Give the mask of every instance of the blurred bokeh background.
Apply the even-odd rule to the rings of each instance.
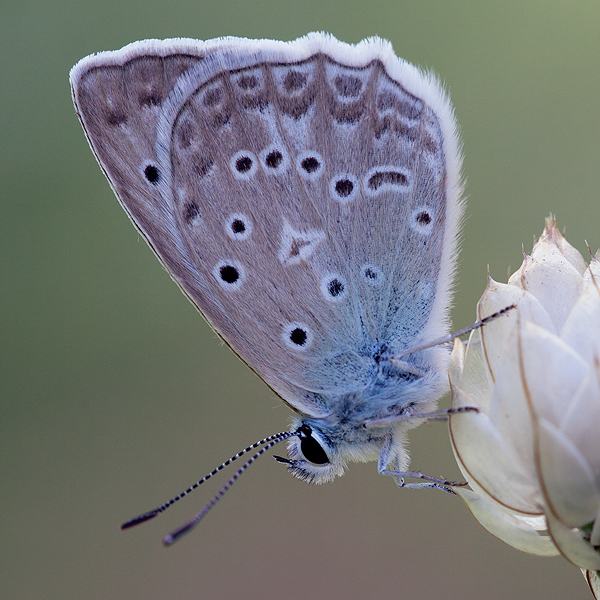
[[[165,501],[245,445],[287,427],[289,410],[218,340],[173,283],[125,217],[95,161],[73,111],[68,83],[69,67],[93,51],[116,49],[139,38],[184,36],[205,39],[223,35],[292,39],[312,30],[325,30],[350,43],[375,33],[391,40],[400,57],[437,71],[448,84],[463,132],[468,204],[453,321],[457,329],[475,320],[475,303],[485,287],[487,264],[495,278],[504,282],[508,268],[515,270],[552,211],[571,242],[586,256],[585,239],[594,250],[600,245],[600,4],[595,0],[414,1],[402,0],[228,0],[149,0],[5,1],[0,11],[0,182],[1,304],[0,457],[0,598],[12,599],[316,598],[405,598],[418,599],[589,598],[581,573],[564,560],[530,557],[507,547],[480,528],[459,500],[438,492],[398,490],[392,480],[377,475],[375,464],[355,465],[334,483],[314,488],[292,478],[269,457],[252,468],[193,534],[168,550],[161,546],[162,536],[189,519],[226,479],[212,482],[157,519],[127,533],[118,529],[124,520]],[[457,478],[444,423],[417,429],[412,436],[413,468]]]

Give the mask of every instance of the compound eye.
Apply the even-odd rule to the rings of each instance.
[[[307,461],[316,465],[321,465],[328,464],[329,460],[326,453],[318,441],[311,435],[301,438],[300,445],[302,453]]]

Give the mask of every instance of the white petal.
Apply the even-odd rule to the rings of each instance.
[[[557,427],[542,417],[539,421],[539,450],[541,487],[546,498],[547,503],[558,519],[565,525],[569,527],[581,527],[595,520],[600,509],[600,493],[596,486],[594,475],[585,458]]]
[[[596,485],[600,488],[600,363],[595,362],[590,368],[561,423],[560,428],[582,454],[596,476]]]
[[[473,485],[477,485],[499,502],[517,511],[532,514],[540,514],[542,499],[538,488],[535,472],[527,470],[514,450],[505,444],[498,431],[484,412],[466,412],[450,415],[449,426],[453,450],[465,478]],[[459,388],[452,387],[452,407],[472,405],[472,399]]]
[[[584,287],[582,274],[554,248],[546,252],[540,252],[536,257],[531,259],[521,274],[521,281],[523,289],[529,291],[538,299],[549,315],[557,331],[560,331],[565,321],[582,292]]]
[[[461,388],[475,401],[476,406],[487,412],[489,408],[491,397],[490,383],[486,371],[480,334],[480,328],[471,333],[464,360]]]
[[[552,332],[556,331],[548,314],[539,301],[530,293],[512,285],[498,283],[488,277],[487,287],[477,306],[478,319],[481,319],[514,304],[518,307],[488,323],[481,330],[481,335],[484,346],[484,353],[490,373],[492,381],[495,381],[497,367],[500,360],[504,357],[506,340],[515,326],[520,314],[521,319],[534,322]]]
[[[570,404],[577,392],[589,369],[589,365],[569,346],[558,337],[550,333],[546,330],[530,322],[522,323],[520,332],[521,340],[522,364],[526,388],[536,413],[540,417],[545,417],[556,425],[560,424]]]
[[[453,386],[462,387],[464,364],[466,353],[466,347],[461,340],[455,338],[448,367],[448,372],[450,381]]]
[[[584,284],[586,288],[592,285],[600,286],[600,250],[598,250],[595,256],[593,256],[587,270],[586,271],[583,276]]]
[[[549,536],[544,535],[496,503],[470,490],[463,488],[454,488],[455,492],[464,500],[472,514],[484,528],[502,541],[519,550],[541,556],[557,556],[559,552]]]
[[[583,574],[587,581],[591,591],[593,595],[596,600],[600,600],[600,577],[598,572],[582,569]]]
[[[452,446],[453,452],[459,468],[463,476],[475,493],[486,497],[490,502],[495,500],[487,493],[485,489],[481,487],[475,479],[473,479],[461,459],[461,457],[457,452],[456,448],[453,443]],[[545,520],[541,506],[540,511],[537,515],[532,516],[528,513],[518,513],[523,516],[526,515],[532,519],[537,519],[541,518]]]
[[[597,285],[589,285],[574,306],[565,323],[561,332],[560,337],[577,351],[583,359],[590,363],[594,357],[600,357],[600,290]]]
[[[572,563],[581,568],[596,571],[600,570],[600,553],[596,552],[592,546],[583,538],[580,531],[568,528],[555,518],[551,511],[548,511],[546,515],[549,530],[554,542],[564,556]]]
[[[553,217],[546,218],[545,228],[538,243],[539,246],[547,244],[555,246],[569,263],[574,266],[579,273],[583,274],[587,266],[582,256],[566,239],[560,232]],[[533,249],[532,256],[535,252],[536,248]]]
[[[492,392],[492,398],[489,416],[504,443],[512,449],[512,453],[519,458],[533,485],[537,480],[537,475],[534,460],[533,431],[532,427],[530,401],[527,392],[527,387],[524,383],[522,370],[521,347],[519,340],[519,330],[515,330],[507,341],[504,356],[498,367],[496,383]]]

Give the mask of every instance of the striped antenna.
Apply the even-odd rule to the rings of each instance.
[[[261,446],[264,446],[248,460],[234,475],[220,491],[214,496],[194,518],[182,527],[164,538],[163,543],[168,546],[172,544],[196,526],[205,515],[228,490],[244,471],[260,456],[275,445],[291,437],[299,435],[299,431],[287,431],[272,435],[257,442],[239,452],[223,463],[208,474],[172,499],[151,511],[142,514],[127,521],[120,526],[122,530],[128,529],[151,519],[161,513],[233,462],[247,453]]]

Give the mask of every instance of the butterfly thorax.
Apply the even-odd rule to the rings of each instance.
[[[430,356],[426,361],[394,361],[388,356],[374,357],[374,368],[368,381],[362,389],[338,394],[322,394],[322,404],[330,410],[322,416],[304,416],[293,420],[292,429],[306,428],[307,434],[292,438],[288,441],[289,470],[296,476],[309,482],[321,483],[343,474],[347,461],[360,462],[379,460],[379,468],[384,470],[391,462],[394,470],[406,470],[409,460],[406,444],[406,432],[421,423],[422,419],[409,419],[410,414],[427,412],[435,409],[436,400],[443,392],[446,385],[445,378],[439,376],[439,369],[420,368],[418,364],[427,364],[431,362]],[[368,420],[392,417],[399,419],[390,425],[372,428],[366,427]],[[435,352],[442,361],[446,352],[435,348]]]

